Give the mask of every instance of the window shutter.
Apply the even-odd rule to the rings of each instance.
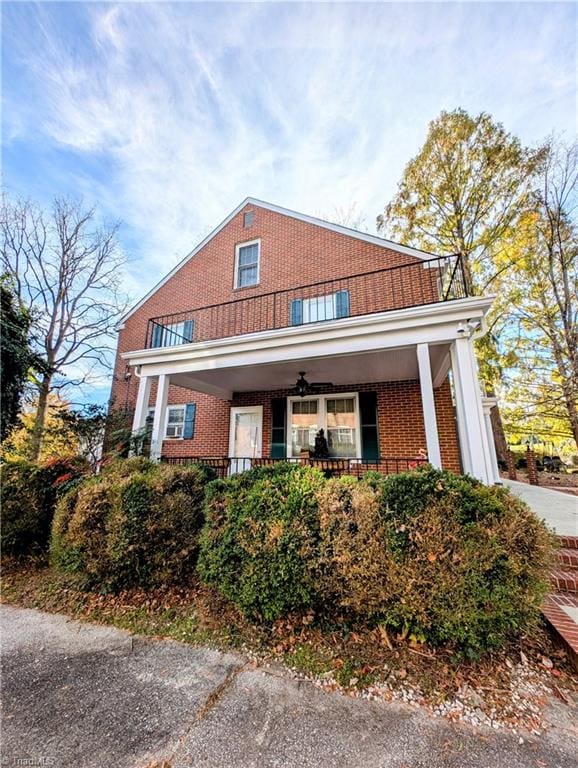
[[[193,320],[187,320],[184,322],[183,333],[183,343],[187,343],[192,342],[193,338],[193,329],[194,327]]]
[[[162,325],[153,322],[152,338],[151,345],[153,348],[162,346],[163,338],[163,334],[164,328]]]
[[[377,392],[360,392],[359,397],[362,457],[366,461],[379,461],[379,434],[378,425],[377,396]]]
[[[185,408],[185,416],[183,432],[183,439],[192,439],[194,435],[195,422],[196,410],[196,403],[188,403]]]
[[[271,458],[286,458],[286,410],[287,402],[286,398],[273,398],[271,401],[271,421],[272,425],[271,440]]]
[[[336,295],[336,318],[348,317],[350,313],[349,302],[349,291],[345,289],[337,292]]]
[[[303,303],[301,299],[295,299],[290,302],[290,325],[299,325],[303,323]]]

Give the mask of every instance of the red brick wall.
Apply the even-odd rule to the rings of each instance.
[[[145,348],[148,319],[155,317],[292,288],[315,282],[338,279],[370,271],[403,265],[416,264],[415,269],[385,273],[381,278],[358,278],[350,286],[351,314],[371,311],[385,306],[396,307],[415,296],[415,304],[432,299],[437,270],[423,268],[419,259],[254,206],[246,206],[203,248],[145,302],[126,322],[120,333],[111,395],[115,407],[134,406],[137,387],[134,375],[127,385],[124,379],[125,365],[119,353]],[[233,289],[236,244],[255,239],[261,239],[260,282],[256,287]],[[232,327],[224,311],[220,311],[218,316],[213,312],[197,318],[195,336],[209,333],[213,337],[230,335]],[[277,323],[282,323],[290,303],[286,296],[278,305]],[[186,402],[186,390],[171,389],[170,402]],[[246,210],[254,210],[254,222],[250,228],[243,228],[243,215]],[[243,320],[237,332],[254,330],[250,320]],[[252,314],[258,322],[265,323],[267,318],[266,306],[261,314]],[[319,290],[313,289],[308,292],[299,291],[299,297],[318,295]]]
[[[130,317],[119,334],[117,355],[111,396],[114,408],[134,409],[139,381],[134,374],[125,380],[125,362],[119,357],[122,352],[144,348],[149,318],[297,287],[304,284],[343,278],[361,273],[403,265],[416,264],[415,269],[384,273],[380,279],[359,278],[349,284],[352,314],[384,308],[384,300],[391,308],[407,304],[413,294],[416,303],[431,301],[435,291],[436,270],[422,268],[420,260],[397,252],[254,206],[247,206]],[[369,389],[378,392],[381,452],[385,455],[414,456],[426,446],[418,381],[363,385],[347,385],[333,391]],[[225,456],[228,450],[230,404],[211,396],[172,386],[169,392],[169,404],[197,402],[195,435],[192,441],[164,441],[164,455],[184,455]],[[457,439],[448,381],[435,393],[443,462],[448,468],[459,469]],[[257,238],[261,240],[259,286],[234,290],[235,245]],[[233,404],[264,404],[264,455],[268,455],[270,436],[270,398],[287,392],[236,394]],[[218,317],[213,313],[197,317],[195,339],[201,334],[214,336],[231,334],[231,327],[222,311]],[[242,225],[245,210],[254,210],[254,223],[248,229]],[[309,293],[300,290],[296,296],[318,295],[313,288]],[[279,307],[286,313],[289,302],[284,298]],[[155,388],[153,383],[150,404],[154,406]],[[243,332],[256,329],[243,326]]]
[[[421,395],[418,381],[403,381],[368,384],[344,385],[320,390],[321,394],[345,392],[376,391],[378,398],[378,407],[380,450],[382,456],[416,457],[426,449],[425,432],[421,407]],[[202,396],[189,392],[188,400],[198,402],[195,437],[192,441],[176,440],[165,440],[162,454],[169,456],[224,456],[228,454],[229,423],[229,403],[224,403],[225,408],[215,412],[213,420],[210,414],[210,405],[200,400]],[[443,467],[460,472],[460,462],[454,411],[448,379],[435,392],[436,411]],[[236,393],[231,406],[263,405],[263,456],[269,456],[271,444],[271,398],[293,395],[288,389],[265,392]],[[201,422],[201,412],[206,408],[208,412]]]

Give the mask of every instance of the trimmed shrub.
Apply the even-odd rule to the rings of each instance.
[[[552,555],[552,536],[523,503],[503,488],[483,486],[473,479],[427,468],[417,471],[357,485],[346,478],[329,482],[320,497],[321,544],[320,551],[320,582],[326,599],[364,619],[382,623],[400,632],[434,644],[450,644],[472,655],[496,647],[537,620],[547,584],[545,577]]]
[[[1,545],[3,553],[18,556],[38,554],[45,552],[48,546],[51,525],[57,499],[76,483],[87,471],[86,462],[75,458],[52,459],[39,466],[24,461],[3,463],[1,467],[1,502],[2,512]]]
[[[211,483],[208,489],[206,505],[206,523],[201,536],[198,570],[203,581],[213,586],[249,616],[270,621],[294,611],[307,609],[318,602],[315,575],[319,529],[317,497],[325,482],[322,473],[312,468],[282,463],[271,467],[264,467]]]
[[[186,581],[194,570],[198,547],[198,537],[203,521],[203,505],[205,486],[212,476],[203,468],[160,465],[138,458],[114,462],[101,474],[73,489],[59,501],[53,523],[51,542],[51,561],[58,568],[76,575],[83,587],[112,591],[131,586],[151,587]]]

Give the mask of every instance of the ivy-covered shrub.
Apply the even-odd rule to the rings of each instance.
[[[315,469],[282,463],[269,468],[264,467],[211,483],[207,491],[206,522],[201,537],[198,570],[203,581],[213,586],[249,616],[266,620],[272,620],[294,611],[308,609],[318,601],[315,574],[319,533],[318,496],[325,482],[322,474]]]
[[[106,591],[132,586],[150,587],[186,581],[194,570],[198,548],[198,539],[203,520],[203,503],[206,483],[215,476],[204,468],[158,465],[141,458],[114,461],[99,475],[74,488],[59,501],[53,523],[50,550],[52,563],[60,569],[76,575],[79,583],[88,588],[96,588]]]
[[[320,549],[320,579],[325,599],[368,621],[381,622],[398,632],[435,644],[450,644],[472,654],[498,646],[536,620],[547,585],[545,575],[552,556],[552,537],[544,526],[523,503],[503,488],[485,486],[472,479],[430,468],[356,484],[348,478],[328,482],[320,497],[321,544]]]
[[[1,545],[3,553],[18,556],[40,554],[48,548],[50,529],[57,499],[82,478],[88,470],[86,462],[76,458],[57,458],[38,465],[23,461],[3,463],[0,469],[2,522],[1,531]]]

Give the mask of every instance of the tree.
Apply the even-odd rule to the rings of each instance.
[[[108,421],[107,408],[97,404],[85,404],[81,408],[66,410],[61,415],[64,429],[73,434],[78,442],[78,451],[80,455],[87,459],[93,471],[96,471],[102,457],[105,429]]]
[[[542,153],[525,150],[517,138],[507,132],[485,112],[473,117],[461,108],[450,112],[444,112],[430,123],[425,143],[419,153],[407,164],[395,196],[377,219],[377,228],[395,239],[433,253],[444,254],[460,254],[462,261],[466,285],[470,293],[481,293],[496,277],[494,255],[501,241],[515,224],[530,192],[528,180]]]
[[[41,451],[49,394],[67,386],[84,383],[96,370],[110,366],[110,344],[108,336],[126,305],[120,294],[120,283],[124,261],[116,241],[118,224],[97,225],[95,209],[84,209],[81,203],[65,199],[56,199],[49,214],[27,201],[12,201],[4,197],[0,219],[3,268],[12,278],[19,301],[33,316],[39,352],[44,360],[46,367],[37,380],[38,400],[30,447],[30,459],[37,460]]]
[[[543,152],[526,150],[517,139],[485,113],[473,117],[461,108],[450,112],[444,112],[430,123],[425,143],[419,153],[406,166],[396,194],[377,220],[378,229],[394,239],[440,255],[455,254],[460,255],[466,287],[470,295],[482,293],[490,288],[495,291],[503,274],[496,266],[496,254],[501,252],[502,244],[515,227],[531,193],[529,182]],[[490,334],[479,340],[480,373],[489,394],[493,393],[501,371],[496,339]],[[492,422],[498,455],[503,459],[506,444],[498,408],[492,411]]]
[[[1,338],[0,375],[2,383],[2,396],[0,402],[0,439],[3,441],[17,422],[23,395],[31,369],[42,370],[42,362],[32,349],[30,343],[31,316],[25,308],[21,306],[8,280],[5,275],[0,281],[1,302],[0,309]]]
[[[56,393],[50,393],[46,402],[43,438],[40,451],[35,461],[43,462],[56,457],[71,456],[78,452],[78,439],[72,430],[68,428],[63,416],[69,408],[68,403],[60,398]],[[2,445],[2,458],[10,460],[21,460],[30,458],[38,407],[38,398],[33,402],[25,405],[19,419],[19,425],[12,430]]]
[[[560,419],[569,423],[571,434],[578,445],[578,142],[567,145],[553,138],[546,144],[546,150],[535,176],[535,184],[530,204],[510,240],[508,253],[503,258],[511,267],[504,303],[508,306],[507,318],[513,331],[501,330],[502,345],[513,351],[516,356],[516,369],[510,377],[509,399],[524,407],[529,416],[544,420],[560,432]]]
[[[357,202],[353,202],[347,206],[334,206],[331,212],[319,214],[319,218],[355,230],[364,232],[368,231],[365,213],[359,209]]]

